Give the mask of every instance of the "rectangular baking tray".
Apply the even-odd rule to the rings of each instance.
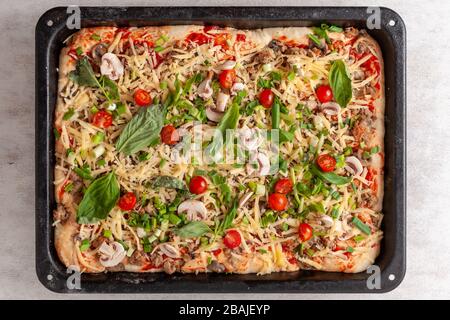
[[[254,275],[214,274],[150,274],[128,273],[82,274],[78,286],[76,276],[59,261],[54,246],[52,220],[52,213],[56,205],[53,186],[54,150],[53,120],[57,91],[59,54],[65,39],[77,30],[67,29],[66,22],[73,9],[68,11],[66,7],[56,7],[42,15],[36,26],[36,118],[36,272],[41,283],[50,290],[62,293],[102,293],[225,292],[334,293],[387,292],[398,286],[404,277],[406,266],[406,166],[405,142],[406,102],[406,33],[404,23],[398,14],[387,8],[347,7],[79,7],[81,15],[81,27],[106,26],[118,26],[122,27],[156,25],[209,24],[247,29],[275,27],[313,26],[325,22],[345,27],[350,26],[367,29],[366,21],[379,12],[380,29],[367,30],[380,44],[385,64],[386,107],[385,122],[385,176],[383,209],[385,217],[382,226],[384,237],[381,244],[381,253],[375,263],[381,272],[374,271],[351,274],[312,271],[284,272],[261,276]]]

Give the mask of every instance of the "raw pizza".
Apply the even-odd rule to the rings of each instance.
[[[113,271],[182,273],[217,272],[266,274],[274,272],[310,269],[353,273],[363,271],[373,263],[379,252],[381,237],[384,149],[384,92],[382,55],[377,44],[365,31],[322,24],[314,28],[272,28],[256,30],[240,30],[210,26],[178,26],[131,28],[102,27],[82,29],[68,39],[60,57],[58,93],[54,127],[56,149],[55,188],[56,208],[54,212],[55,246],[62,263],[90,273]],[[215,157],[227,142],[233,146],[238,139],[245,162]],[[215,161],[209,162],[195,156],[184,162],[182,150],[206,149]],[[270,157],[260,149],[276,138],[279,144],[277,157]],[[235,129],[240,139],[227,138],[226,132]],[[200,145],[191,143],[196,134],[202,138]]]

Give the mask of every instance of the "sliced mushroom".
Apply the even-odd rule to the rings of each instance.
[[[361,175],[361,174],[363,171],[363,167],[361,162],[358,158],[354,156],[350,156],[345,159],[345,164],[344,168],[348,171],[353,175]]]
[[[208,271],[219,273],[225,272],[226,269],[224,265],[216,261],[212,261],[207,267]]]
[[[263,153],[259,153],[256,155],[256,159],[258,166],[258,167],[257,171],[258,175],[263,176],[268,175],[270,171],[270,161],[268,157]]]
[[[107,45],[103,43],[100,43],[98,44],[92,48],[92,55],[93,59],[97,62],[101,62],[101,59],[103,55],[107,53],[108,49]]]
[[[243,83],[237,82],[235,83],[234,83],[231,89],[231,91],[230,89],[232,95],[236,95],[238,91],[244,90],[245,89],[245,85]]]
[[[175,247],[167,243],[164,243],[159,245],[160,252],[171,258],[178,258],[180,257],[180,253],[178,249]]]
[[[220,112],[215,109],[211,106],[208,106],[206,109],[206,115],[208,119],[214,122],[219,122],[222,118],[224,114],[224,112]]]
[[[216,111],[223,112],[225,111],[227,103],[230,97],[229,95],[222,92],[219,92],[216,103]]]
[[[261,133],[259,129],[255,127],[256,128],[249,128],[245,126],[239,130],[239,134],[240,142],[242,143],[242,147],[247,150],[252,151],[257,150],[258,148],[261,144],[263,140],[262,139]]]
[[[229,70],[233,69],[236,65],[236,61],[231,60],[227,60],[218,66],[218,70]]]
[[[333,218],[327,215],[323,214],[322,216],[321,214],[321,222],[322,222],[324,226],[329,227],[333,226],[334,222]]]
[[[192,221],[196,221],[203,220],[207,218],[207,210],[203,202],[202,202],[198,200],[186,200],[179,205],[177,210],[178,214],[186,213],[187,217],[188,220]]]
[[[119,59],[115,54],[111,53],[107,53],[102,56],[101,62],[102,61],[100,68],[101,74],[104,75],[108,76],[111,80],[116,80],[120,78],[123,74],[124,73],[124,69],[123,65]]]
[[[339,113],[340,109],[340,107],[338,103],[334,102],[326,102],[328,103],[323,103],[320,108],[325,114],[330,115],[336,115]]]
[[[99,247],[98,251],[100,254],[99,262],[105,267],[113,267],[117,265],[125,258],[126,254],[126,252],[122,245],[118,242],[114,242],[110,244],[106,243],[108,242],[103,242],[101,246]]]
[[[206,79],[200,83],[200,84],[198,87],[198,96],[206,100],[207,99],[211,98],[212,94],[213,94],[213,90],[211,86],[211,81],[213,76],[213,72],[209,72]]]

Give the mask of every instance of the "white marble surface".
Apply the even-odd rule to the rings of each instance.
[[[386,294],[351,295],[255,294],[198,294],[194,296],[189,294],[123,295],[70,295],[71,299],[87,298],[118,299],[136,298],[149,299],[189,299],[194,298],[233,299],[248,299],[264,297],[270,299],[326,299],[347,298],[351,299],[450,298],[450,243],[449,239],[450,223],[449,201],[450,167],[447,162],[450,158],[450,131],[447,131],[450,118],[448,79],[450,72],[450,51],[449,30],[446,24],[450,11],[450,1],[406,1],[378,1],[377,5],[389,6],[401,15],[406,23],[408,36],[408,194],[408,241],[406,278],[398,288]],[[168,1],[68,1],[45,0],[41,1],[21,0],[12,1],[0,0],[0,7],[0,125],[0,235],[1,243],[0,266],[0,298],[52,299],[64,299],[68,296],[52,293],[38,282],[34,268],[34,104],[34,29],[39,16],[50,7],[72,4],[91,5],[166,5]],[[278,5],[373,5],[377,1],[324,1],[320,0],[304,1],[286,0],[279,1]],[[277,1],[244,0],[238,1],[220,1],[221,5],[275,5]],[[195,5],[216,5],[219,1],[201,1],[195,1]],[[191,5],[192,1],[172,1],[170,5]]]

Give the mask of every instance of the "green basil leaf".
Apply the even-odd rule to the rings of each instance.
[[[192,221],[181,228],[177,230],[174,231],[175,233],[176,234],[182,238],[192,238],[199,237],[209,232],[211,232],[211,230],[205,222],[201,221]]]
[[[316,176],[328,182],[333,184],[340,185],[345,184],[351,182],[352,178],[353,177],[348,177],[340,176],[332,172],[323,172],[315,165],[314,164],[311,168],[311,172]]]
[[[120,100],[120,97],[118,88],[116,83],[105,76],[101,76],[99,80],[101,87],[103,87],[104,93],[107,99],[109,100],[116,101]]]
[[[235,219],[237,212],[238,202],[237,198],[235,198],[230,209],[226,215],[219,228],[222,233],[224,231],[231,227],[234,219]]]
[[[187,190],[187,188],[184,182],[174,177],[168,176],[159,176],[152,180],[151,185],[154,188],[162,187],[165,188],[183,190]]]
[[[110,173],[98,178],[91,183],[87,189],[77,211],[77,222],[80,224],[91,224],[107,218],[108,214],[115,206],[120,196],[120,187],[118,182],[114,173],[110,171]]]
[[[122,152],[126,155],[130,155],[142,150],[150,145],[159,139],[160,133],[163,126],[165,116],[165,112],[160,105],[153,105],[153,106],[142,108],[138,112],[125,127],[119,137],[116,143],[116,149],[120,152]]]
[[[93,180],[93,178],[91,174],[91,170],[89,166],[86,164],[82,166],[84,167],[79,168],[79,167],[74,168],[73,170],[77,175],[83,179],[88,180]]]
[[[329,75],[329,82],[332,89],[333,95],[335,100],[341,107],[345,108],[350,101],[352,97],[352,90],[351,81],[347,73],[345,63],[341,60],[337,60],[332,63]]]
[[[83,57],[77,61],[76,68],[75,70],[69,73],[69,78],[81,86],[96,87],[98,86],[98,82],[95,76],[95,74],[91,66],[87,57]]]
[[[239,104],[233,103],[230,108],[228,108],[217,127],[218,131],[222,136],[223,140],[225,138],[226,130],[229,129],[236,129],[240,114],[239,109]],[[213,155],[216,153],[221,146],[221,142],[224,142],[215,135],[211,143],[207,146],[206,151],[205,149],[206,154]]]

